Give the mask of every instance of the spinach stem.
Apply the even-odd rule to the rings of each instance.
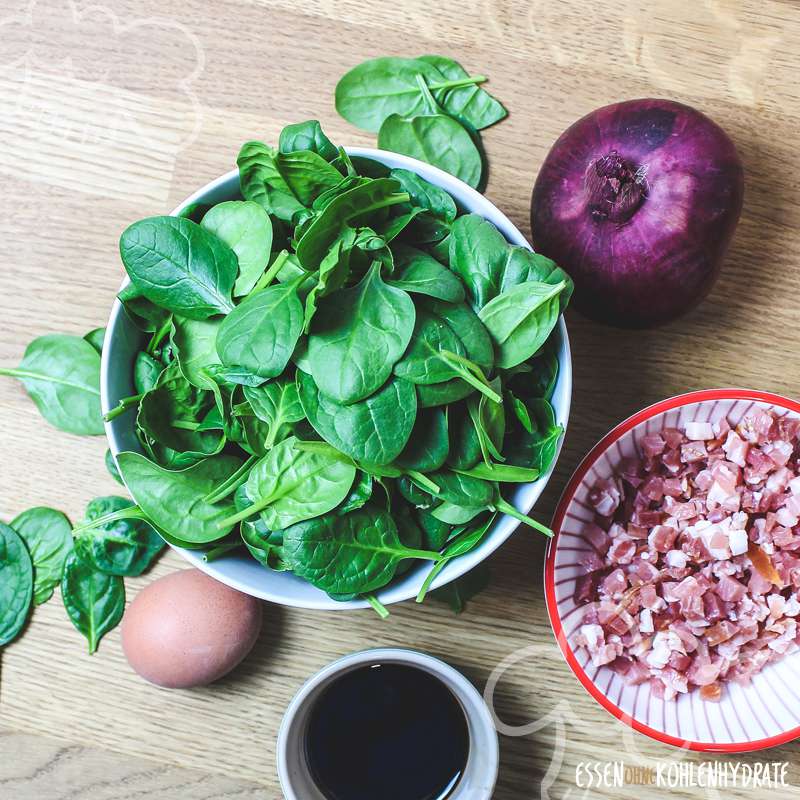
[[[553,537],[553,531],[535,520],[519,511],[511,504],[506,501],[500,496],[494,503],[495,508],[499,511],[515,518],[527,524],[545,535],[549,537]]]
[[[276,277],[287,260],[289,255],[288,251],[284,249],[276,256],[273,262],[257,282],[248,295],[248,297],[268,287]]]
[[[171,422],[171,426],[178,429],[190,431],[195,431],[200,427],[200,423],[194,421],[186,420],[174,420]]]
[[[364,599],[366,599],[381,619],[385,619],[389,617],[390,613],[389,611],[374,594],[371,593],[366,595]]]
[[[150,522],[141,508],[137,505],[133,505],[101,516],[89,521],[84,520],[82,524],[73,528],[72,532],[73,536],[80,535],[82,532],[94,529],[110,522],[128,519],[140,519]]]
[[[166,335],[170,330],[172,326],[172,315],[169,315],[165,321],[159,329],[155,331],[147,347],[146,352],[152,356]]]
[[[460,79],[456,79],[443,82],[432,83],[427,87],[431,90],[451,89],[456,88],[484,83],[488,80],[487,76],[478,75]]]
[[[226,543],[213,548],[206,552],[203,557],[203,561],[207,563],[216,560],[231,551],[239,548],[243,546],[243,544],[240,540],[239,542]]]
[[[204,497],[203,501],[210,504],[214,504],[227,497],[237,489],[246,479],[254,463],[258,460],[258,456],[252,455],[241,466],[218,487]]]
[[[443,558],[433,565],[421,587],[416,598],[416,603],[422,603],[430,589],[431,585],[434,580],[444,568],[447,564],[449,560],[448,558]]]
[[[435,551],[431,551],[412,549],[404,549],[402,558],[413,558],[425,560],[437,561],[441,559],[442,557],[440,553]]]
[[[415,470],[407,470],[405,474],[413,481],[418,484],[427,491],[438,495],[440,492],[440,487],[425,475]]]
[[[122,414],[130,407],[138,404],[144,396],[144,392],[136,395],[126,397],[119,400],[118,405],[105,414],[103,418],[106,422],[109,422]]]

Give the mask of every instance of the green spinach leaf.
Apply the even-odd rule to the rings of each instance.
[[[312,375],[321,392],[342,404],[351,404],[368,397],[383,385],[408,345],[414,328],[415,312],[413,301],[404,291],[386,285],[380,276],[380,268],[376,261],[361,282],[350,289],[345,289],[323,300],[314,319],[308,345],[308,357]]]
[[[34,584],[33,569],[31,558],[22,539],[16,531],[7,525],[0,523],[0,648],[14,640],[26,622],[31,605]]]
[[[70,522],[63,513],[48,507],[34,507],[23,512],[11,521],[11,526],[24,541],[33,564],[34,583],[33,590],[33,603],[39,605],[49,600],[55,587],[59,585],[63,571],[64,563],[73,546]]]
[[[165,309],[192,319],[204,319],[217,314],[225,314],[232,310],[231,294],[238,269],[236,254],[226,243],[199,225],[187,219],[168,216],[146,218],[134,223],[125,230],[120,240],[120,255],[130,279],[146,298]]]
[[[83,338],[64,334],[48,334],[34,339],[28,346],[18,368],[0,368],[0,375],[5,375],[19,379],[44,418],[55,427],[63,431],[79,435],[99,435],[105,432],[100,405],[100,356],[94,347]]]
[[[231,248],[236,255],[238,264],[238,272],[233,289],[233,296],[247,295],[251,291],[266,268],[269,261],[273,237],[273,228],[269,216],[261,205],[252,201],[227,201],[214,206],[202,219],[201,225],[215,235]]]
[[[87,640],[90,653],[94,653],[101,638],[119,623],[123,615],[125,604],[125,590],[122,578],[100,572],[80,559],[73,552],[66,561],[61,586],[62,599],[68,615],[74,626]]]

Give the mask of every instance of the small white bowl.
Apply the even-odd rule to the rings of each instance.
[[[470,743],[468,759],[462,776],[448,800],[490,800],[496,781],[499,762],[499,749],[497,733],[490,712],[478,691],[462,674],[441,660],[420,652],[399,648],[381,648],[354,653],[331,663],[307,681],[290,703],[282,721],[277,740],[277,766],[279,778],[286,800],[325,800],[311,777],[305,757],[304,742],[309,716],[315,700],[326,686],[346,672],[368,664],[403,664],[421,669],[441,680],[458,700],[466,717]]]
[[[235,589],[260,598],[285,605],[314,609],[341,610],[367,608],[369,603],[359,600],[337,602],[319,589],[287,572],[271,572],[246,554],[235,554],[206,563],[199,551],[174,548],[196,567]],[[143,346],[143,336],[129,319],[119,301],[115,300],[107,326],[106,345],[103,350],[101,368],[101,403],[104,413],[115,406],[121,398],[134,394],[132,367],[136,354]],[[413,171],[447,191],[464,211],[480,214],[494,224],[511,243],[531,249],[523,236],[510,220],[481,194],[442,170],[409,157],[369,148],[346,148],[350,155],[368,158],[392,168],[401,168]],[[476,549],[452,561],[433,582],[433,588],[446,584],[467,572],[497,549],[520,524],[513,518],[504,514]],[[559,373],[552,399],[557,422],[566,429],[569,415],[572,387],[572,364],[567,329],[562,315],[555,330]],[[176,215],[192,203],[215,203],[240,198],[238,170],[233,170],[208,184],[183,201],[172,213]],[[381,602],[387,605],[416,597],[430,567],[421,564],[376,593]],[[109,445],[114,456],[123,451],[142,451],[135,432],[134,414],[130,412],[121,415],[105,425]],[[519,484],[510,500],[521,512],[528,513],[548,483],[556,458],[548,471],[532,484]]]
[[[579,466],[562,494],[553,523],[555,535],[549,546],[545,568],[545,591],[549,617],[564,658],[589,694],[610,713],[633,728],[663,743],[693,750],[729,753],[757,750],[776,746],[800,737],[800,694],[797,677],[800,672],[800,650],[766,666],[746,687],[727,682],[720,702],[705,702],[694,692],[679,695],[674,701],[652,696],[648,683],[629,687],[610,667],[594,667],[585,648],[574,647],[573,640],[580,625],[581,614],[574,600],[576,579],[585,574],[579,564],[582,555],[592,547],[582,534],[587,524],[595,518],[587,497],[598,481],[613,475],[622,458],[639,455],[638,441],[645,435],[668,427],[682,427],[690,421],[717,421],[725,415],[733,427],[756,406],[772,409],[779,415],[800,416],[800,403],[771,393],[740,389],[713,389],[676,396],[644,409],[618,425],[593,448]]]

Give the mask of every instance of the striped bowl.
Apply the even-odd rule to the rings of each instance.
[[[583,574],[578,562],[590,545],[581,535],[586,523],[594,519],[587,495],[598,480],[611,476],[622,458],[637,455],[637,442],[645,435],[669,427],[680,427],[691,421],[715,421],[726,415],[733,427],[756,406],[769,408],[779,415],[800,416],[800,403],[770,393],[737,389],[696,391],[669,399],[642,410],[614,428],[590,452],[575,471],[560,500],[552,527],[556,533],[548,549],[545,570],[545,589],[549,617],[564,657],[583,686],[607,711],[632,728],[664,743],[693,750],[724,752],[742,752],[772,747],[800,737],[800,650],[768,666],[746,687],[728,683],[719,702],[704,702],[695,691],[668,701],[650,694],[649,684],[629,687],[610,667],[594,667],[585,648],[574,646],[574,637],[580,626],[581,615],[573,598],[577,578]]]

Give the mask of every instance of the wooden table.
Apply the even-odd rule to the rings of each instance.
[[[487,194],[526,232],[530,188],[549,145],[569,123],[598,105],[634,96],[668,96],[702,108],[731,133],[745,162],[747,186],[743,217],[721,278],[709,299],[682,320],[662,329],[634,334],[607,329],[569,313],[575,383],[572,419],[558,468],[536,512],[544,520],[579,457],[614,423],[652,401],[687,390],[732,384],[797,394],[798,233],[800,5],[793,1],[686,0],[604,3],[570,0],[478,1],[262,0],[121,0],[80,13],[69,6],[8,0],[0,27],[0,163],[4,201],[0,221],[0,364],[16,364],[28,340],[47,331],[81,333],[104,322],[122,275],[116,239],[130,220],[168,211],[195,189],[233,166],[239,143],[254,137],[274,143],[283,124],[317,116],[335,142],[372,145],[375,140],[336,117],[332,89],[345,70],[365,58],[385,54],[445,53],[490,76],[492,90],[513,113],[484,136],[492,171]],[[557,653],[546,617],[542,588],[543,540],[530,530],[520,530],[491,560],[494,582],[459,618],[437,604],[395,606],[384,623],[370,611],[330,614],[268,606],[263,635],[245,664],[213,687],[188,691],[158,690],[134,676],[122,656],[118,630],[90,657],[57,598],[37,610],[25,635],[2,653],[0,700],[0,795],[4,798],[278,798],[274,738],[285,705],[308,675],[343,653],[379,644],[415,647],[449,660],[482,687],[496,665],[523,646],[536,648],[504,675],[497,689],[497,711],[508,724],[542,723],[536,733],[503,738],[498,799],[575,796],[575,766],[580,760],[624,758],[629,765],[652,765],[658,759],[703,760],[649,741],[614,721],[584,693]],[[89,498],[119,490],[103,469],[104,440],[63,435],[44,423],[19,385],[4,379],[0,383],[0,517],[7,519],[33,504],[53,505],[77,519]],[[185,565],[170,552],[147,577],[127,581],[129,599],[150,580]],[[796,743],[765,754],[770,760],[798,761]],[[586,796],[643,797],[642,788],[630,786]]]

